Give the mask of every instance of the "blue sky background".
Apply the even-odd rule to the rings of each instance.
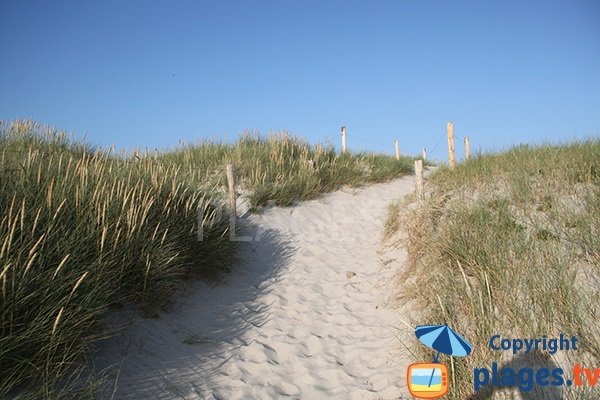
[[[0,7],[0,119],[29,118],[84,136],[91,144],[168,148],[183,140],[217,137],[233,138],[246,129],[257,129],[264,133],[284,129],[315,142],[330,140],[338,146],[341,125],[347,125],[349,148],[392,152],[395,137],[404,152],[415,153],[428,146],[432,158],[447,158],[444,141],[431,153],[445,133],[446,121],[454,121],[458,151],[462,154],[462,136],[469,135],[474,149],[500,149],[519,142],[563,141],[600,135],[600,2],[594,0],[536,1],[324,1],[55,1],[1,0]]]

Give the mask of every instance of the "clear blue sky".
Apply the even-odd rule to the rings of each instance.
[[[600,2],[594,0],[494,1],[303,1],[51,1],[1,0],[0,5],[0,120],[28,117],[83,136],[92,144],[165,148],[204,137],[234,137],[246,129],[271,130],[288,130],[313,142],[328,140],[339,143],[340,125],[347,125],[349,147],[391,152],[393,139],[398,138],[402,150],[416,152],[426,145],[430,151],[444,133],[446,122],[453,120],[458,141],[468,134],[475,148],[498,149],[520,142],[561,141],[600,135]],[[446,158],[446,149],[443,140],[432,157]],[[375,142],[361,141],[352,135]]]

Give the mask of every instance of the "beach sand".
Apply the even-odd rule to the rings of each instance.
[[[142,318],[136,309],[122,310],[106,322],[113,327],[125,326],[123,333],[102,343],[98,352],[98,367],[113,366],[118,369],[118,379],[113,396],[118,399],[277,399],[281,398],[316,399],[387,399],[410,398],[405,388],[405,372],[410,359],[399,339],[413,333],[401,321],[408,318],[403,310],[391,307],[397,290],[394,278],[402,266],[404,254],[401,249],[385,252],[380,251],[383,230],[389,203],[414,190],[414,177],[404,177],[390,182],[353,189],[348,188],[287,208],[272,207],[253,215],[246,213],[241,219],[246,225],[245,234],[253,240],[241,242],[241,255],[237,267],[218,284],[194,282],[184,288],[167,312],[159,312],[158,318]]]

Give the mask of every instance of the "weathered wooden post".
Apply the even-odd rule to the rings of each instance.
[[[447,125],[448,144],[449,158],[449,165],[451,169],[455,169],[455,158],[454,145],[454,141],[453,124],[450,122],[448,122]]]
[[[233,166],[232,164],[227,164],[226,168],[229,194],[230,216],[230,229],[235,229],[236,213],[236,203],[235,184],[235,180]]]
[[[394,142],[395,150],[395,156],[396,160],[399,160],[400,158],[398,143],[398,142],[397,138]]]
[[[342,153],[345,154],[346,152],[346,127],[344,126],[341,127],[342,145]]]
[[[468,160],[470,159],[470,147],[469,138],[467,135],[464,139],[465,149],[465,159]]]
[[[423,161],[421,160],[415,160],[415,166],[416,188],[416,192],[417,200],[421,201],[424,197],[424,191],[423,168]]]

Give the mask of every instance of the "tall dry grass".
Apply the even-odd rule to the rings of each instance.
[[[219,216],[214,211],[217,200],[211,187],[192,186],[181,176],[180,167],[157,162],[149,158],[131,160],[114,157],[107,151],[94,149],[67,141],[64,135],[26,121],[17,121],[9,125],[2,125],[0,137],[0,369],[0,398],[16,395],[26,398],[43,398],[73,395],[71,383],[75,382],[82,370],[89,345],[106,334],[99,329],[99,322],[109,307],[125,300],[133,300],[148,308],[159,305],[190,275],[205,276],[227,268],[235,244],[227,239],[228,222],[224,220],[203,221],[205,241],[196,241],[198,207],[202,208],[206,216]]]
[[[506,353],[489,349],[488,343],[493,333],[512,338],[556,337],[562,333],[579,337],[580,351],[557,353],[554,361],[568,372],[576,361],[590,367],[600,367],[600,194],[600,140],[589,141],[558,146],[548,145],[538,147],[520,146],[499,154],[479,155],[451,170],[442,166],[429,176],[427,201],[420,207],[405,205],[392,207],[387,226],[388,233],[401,230],[407,235],[399,240],[408,250],[409,259],[406,271],[401,278],[406,297],[420,312],[413,324],[447,323],[471,340],[475,349],[468,358],[451,360],[454,373],[451,399],[466,399],[473,391],[473,369],[490,366],[492,362],[509,362]],[[575,389],[565,388],[565,399],[597,399],[600,395],[599,389]],[[424,350],[421,357],[430,357]]]
[[[292,205],[294,201],[316,198],[320,193],[334,191],[342,185],[357,186],[363,184],[388,180],[412,172],[412,158],[406,157],[396,160],[390,156],[366,153],[357,153],[337,154],[333,146],[312,145],[300,139],[285,133],[278,133],[265,138],[252,134],[244,134],[233,145],[211,142],[203,142],[193,145],[189,145],[161,155],[161,159],[180,165],[186,170],[192,169],[201,171],[207,178],[218,184],[225,181],[223,165],[230,163],[234,164],[241,188],[247,192],[252,209],[257,210],[268,203],[284,206]]]

